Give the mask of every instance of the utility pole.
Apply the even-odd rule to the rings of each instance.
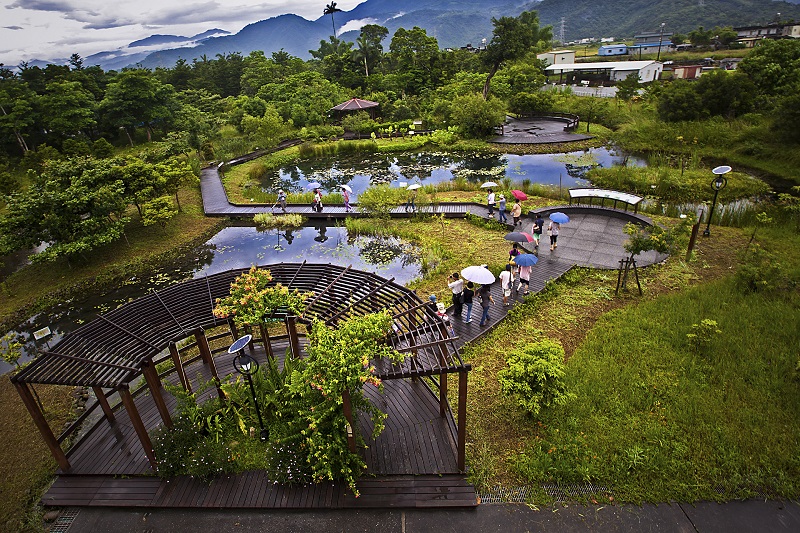
[[[658,51],[657,56],[657,61],[661,60],[660,59],[660,55],[663,39],[665,24],[663,21],[660,26],[660,34]]]

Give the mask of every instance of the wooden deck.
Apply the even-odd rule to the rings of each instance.
[[[266,472],[251,472],[219,478],[210,484],[188,477],[165,480],[155,477],[125,409],[116,409],[116,422],[110,424],[102,418],[67,454],[72,467],[69,472],[59,471],[57,480],[41,500],[47,506],[201,507],[220,508],[330,508],[474,506],[478,504],[477,494],[457,467],[457,431],[451,412],[441,417],[438,399],[425,380],[398,379],[384,381],[384,394],[370,385],[365,391],[370,401],[387,413],[384,432],[375,440],[371,440],[372,420],[365,416],[358,416],[359,429],[369,446],[360,452],[367,465],[366,473],[357,484],[362,496],[356,499],[347,486],[339,483],[328,483],[300,486],[276,484],[270,480]],[[136,408],[149,431],[162,423],[151,394],[140,394],[135,397]],[[210,378],[209,370],[200,360],[186,367],[186,374],[194,386]],[[233,356],[223,352],[214,358],[220,375],[234,374]],[[164,396],[170,412],[174,412],[176,401],[166,390]],[[284,354],[287,344],[277,343],[272,346],[276,354]],[[265,351],[256,348],[255,355],[262,365],[266,360]],[[211,398],[217,392],[212,388],[203,394]],[[177,377],[172,373],[166,380],[177,383]]]

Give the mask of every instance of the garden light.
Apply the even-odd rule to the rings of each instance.
[[[252,379],[252,375],[258,371],[259,365],[257,361],[244,352],[244,348],[249,344],[252,339],[252,335],[245,335],[234,342],[228,349],[228,354],[237,354],[234,359],[233,363],[236,370],[247,378],[253,399],[255,408],[258,418],[260,429],[260,438],[262,442],[268,440],[269,432],[265,429],[256,394]]]
[[[717,199],[719,191],[727,186],[727,179],[723,176],[733,169],[729,166],[723,165],[725,166],[719,166],[713,169],[712,173],[716,175],[715,179],[712,181],[711,186],[714,191],[714,197],[707,221],[707,226],[702,235],[706,237],[710,236],[710,225]]]

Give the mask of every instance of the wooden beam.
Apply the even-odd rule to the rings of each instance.
[[[203,328],[198,328],[195,333],[195,337],[197,341],[198,348],[205,364],[208,365],[212,377],[215,382],[219,399],[225,399],[225,394],[220,385],[221,384],[214,361],[212,352],[211,352],[205,332]]]
[[[115,421],[115,417],[104,392],[101,387],[94,386],[96,387],[92,387],[99,404],[101,407],[108,421],[113,424]]]
[[[169,350],[172,357],[173,363],[180,381],[183,387],[187,392],[192,393],[191,383],[189,382],[184,369],[179,350],[174,342],[169,342]]]
[[[457,453],[457,466],[460,472],[466,472],[465,463],[466,425],[467,395],[467,380],[468,374],[465,370],[459,373],[459,388],[458,417],[457,430],[458,434]]]
[[[169,410],[166,405],[162,392],[163,388],[156,369],[151,360],[143,363],[143,372],[154,402],[165,425],[171,429],[173,425]]]
[[[297,359],[301,359],[301,354],[299,342],[299,337],[297,332],[297,328],[296,321],[297,317],[293,316],[287,316],[285,320],[287,331],[289,337],[290,345],[293,357]]]
[[[440,417],[445,417],[446,415],[448,403],[447,397],[448,375],[447,373],[441,373],[439,376],[439,395],[440,413]]]
[[[39,430],[44,440],[61,469],[66,472],[70,470],[71,466],[64,452],[61,448],[57,440],[38,405],[34,399],[32,394],[27,384],[13,381],[14,385],[18,392],[25,406],[28,410],[35,424]]]
[[[356,452],[355,442],[356,444],[355,436],[355,432],[357,429],[355,426],[353,416],[351,399],[349,391],[345,390],[342,395],[343,403],[343,409],[345,417],[349,426],[347,434],[348,447],[352,454]]]
[[[118,389],[123,404],[127,412],[138,437],[153,470],[157,472],[157,465],[151,441],[133,400],[127,385],[123,385]]]
[[[274,361],[274,355],[272,349],[268,329],[263,322],[259,326],[262,340],[267,356]]]

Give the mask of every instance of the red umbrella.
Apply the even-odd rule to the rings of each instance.
[[[512,232],[505,235],[504,239],[509,241],[516,242],[525,242],[529,243],[534,241],[534,237],[531,234],[523,232]]]
[[[518,200],[520,201],[524,201],[528,199],[527,195],[523,192],[519,190],[511,190],[511,194]]]

